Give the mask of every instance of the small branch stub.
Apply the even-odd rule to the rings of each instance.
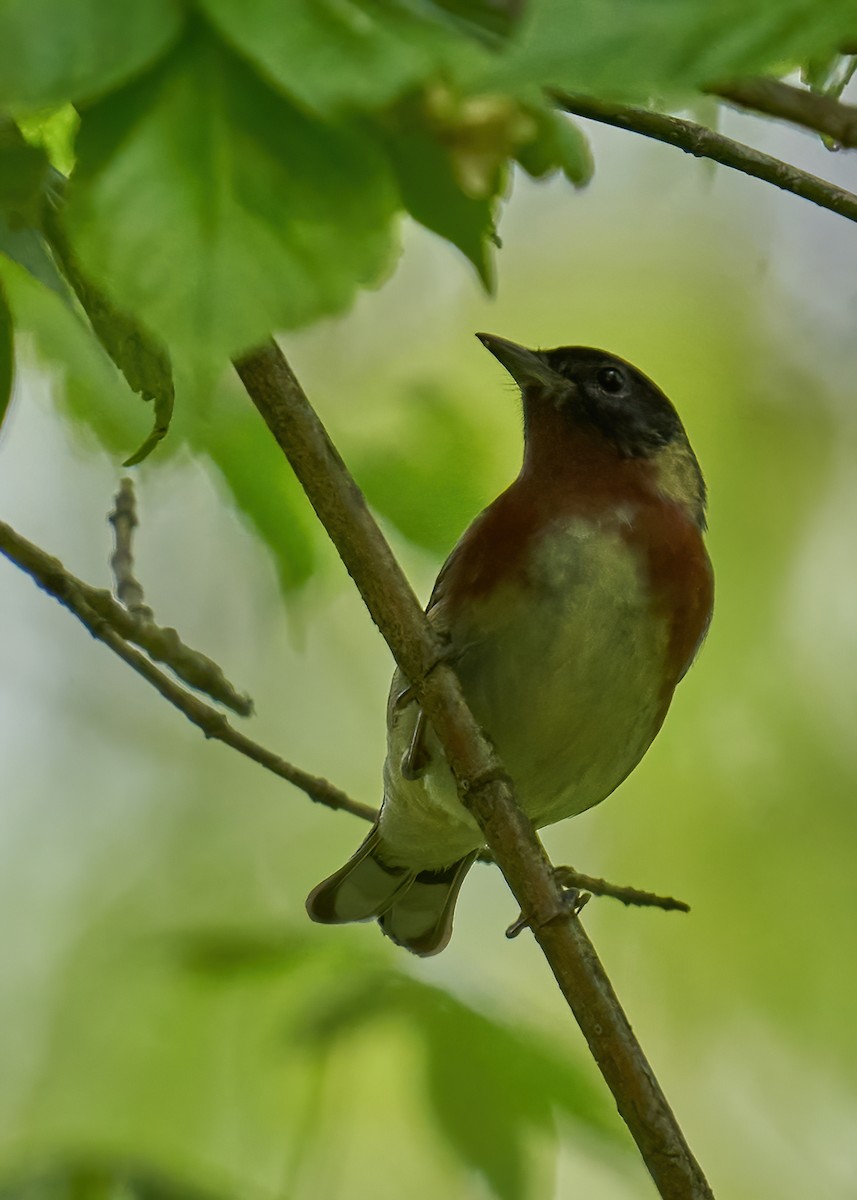
[[[115,500],[115,508],[107,517],[114,529],[115,547],[110,560],[116,596],[128,616],[116,627],[121,636],[139,646],[156,662],[164,663],[190,687],[210,697],[241,716],[250,716],[254,710],[250,696],[238,691],[226,677],[221,667],[206,655],[187,646],[174,628],[156,625],[152,608],[145,603],[143,589],[135,575],[132,548],[133,533],[138,525],[135,493],[132,479],[122,478]],[[108,622],[119,610],[101,603],[104,593],[100,593],[93,605]]]
[[[138,523],[134,488],[131,480],[126,477],[121,480],[115,499],[115,508],[107,517],[114,529],[115,548],[109,562],[113,572],[116,596],[122,605],[142,622],[153,620],[153,611],[144,601],[143,588],[134,575],[132,544],[133,533]]]

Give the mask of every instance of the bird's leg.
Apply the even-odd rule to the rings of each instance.
[[[424,774],[431,760],[426,745],[427,722],[423,710],[419,707],[410,744],[401,761],[400,770],[402,777],[409,781],[417,780]],[[416,700],[416,689],[410,684],[396,696],[393,705],[393,711],[398,712]],[[454,664],[458,655],[452,648],[451,643],[447,637],[439,661]]]
[[[422,776],[429,764],[430,758],[425,743],[426,717],[421,707],[418,712],[410,744],[402,759],[400,770],[403,778],[410,781],[416,780]]]

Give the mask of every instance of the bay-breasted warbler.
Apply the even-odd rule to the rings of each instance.
[[[691,665],[708,628],[713,602],[713,575],[704,544],[706,493],[700,468],[674,406],[652,381],[625,361],[597,349],[574,346],[535,352],[493,335],[476,335],[519,384],[523,400],[525,449],[519,477],[468,527],[440,571],[426,613],[445,635],[466,699],[514,782],[519,802],[537,828],[580,813],[606,798],[638,764],[661,727],[677,684]],[[483,841],[478,825],[461,804],[441,748],[399,670],[390,690],[383,804],[377,821],[350,861],[311,892],[306,905],[313,920],[332,923],[377,919],[387,936],[420,956],[437,953],[448,943],[457,892]]]

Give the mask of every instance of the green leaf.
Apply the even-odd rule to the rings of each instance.
[[[14,371],[14,344],[12,315],[9,309],[4,290],[0,285],[0,428],[2,426],[11,397]]]
[[[527,109],[536,124],[536,134],[534,138],[520,147],[516,154],[516,160],[533,178],[543,178],[559,170],[576,186],[583,186],[591,179],[593,168],[592,158],[586,138],[577,126],[563,114],[545,106],[531,106]]]
[[[186,1181],[169,1178],[155,1168],[138,1162],[75,1158],[69,1161],[47,1163],[38,1168],[0,1180],[0,1200],[215,1200],[214,1194],[191,1186]]]
[[[43,106],[83,98],[107,91],[144,67],[162,53],[177,36],[184,15],[178,0],[124,0],[120,3],[106,3],[100,0],[4,0],[0,4],[0,107],[10,108]]]
[[[306,582],[315,568],[320,537],[317,524],[299,485],[237,383],[221,384],[212,393],[200,394],[179,377],[177,381],[178,400],[170,437],[162,443],[156,462],[166,462],[180,450],[188,448],[217,473],[236,509],[246,518],[270,551],[282,590],[294,590]],[[19,268],[0,259],[0,278],[5,284],[17,328],[32,334],[39,357],[57,373],[63,386],[56,390],[59,406],[76,432],[92,436],[114,458],[124,457],[141,436],[140,410],[126,384],[76,308],[71,308]]]
[[[127,455],[129,446],[140,439],[141,421],[137,415],[140,409],[127,390],[126,384],[95,337],[70,294],[61,294],[36,282],[35,273],[0,258],[0,273],[18,330],[30,334],[39,358],[64,385],[57,389],[60,405],[78,431],[82,428],[94,435],[110,455]]]
[[[447,553],[475,512],[485,504],[487,483],[478,464],[482,462],[477,452],[483,432],[467,414],[459,399],[429,383],[413,387],[402,399],[396,422],[389,422],[381,434],[368,443],[349,446],[348,456],[371,505],[414,543],[439,555]]]
[[[396,176],[405,208],[416,221],[454,244],[473,264],[485,288],[490,291],[493,287],[493,264],[489,243],[495,224],[496,194],[472,197],[463,191],[448,150],[414,121],[407,125],[387,123],[380,134]]]
[[[27,143],[19,127],[7,118],[0,116],[0,252],[24,266],[31,274],[71,303],[70,294],[47,248],[41,229],[45,200],[53,174],[45,149]]]
[[[321,113],[343,108],[375,109],[386,104],[438,69],[449,55],[460,53],[459,39],[446,8],[429,0],[413,3],[403,0],[290,0],[286,7],[278,0],[260,0],[249,6],[241,0],[203,0],[203,7],[236,48],[259,66],[287,94]]]
[[[429,1093],[439,1125],[464,1162],[482,1174],[500,1200],[523,1200],[528,1191],[530,1133],[537,1131],[553,1137],[556,1112],[564,1112],[577,1128],[617,1146],[625,1144],[619,1122],[609,1117],[605,1104],[580,1069],[554,1047],[543,1045],[537,1036],[494,1020],[437,990],[425,988],[421,1003],[426,1041]]]
[[[136,452],[124,461],[123,466],[131,466],[143,461],[167,433],[173,413],[174,391],[171,363],[165,347],[148,333],[135,318],[115,307],[105,293],[82,271],[65,233],[58,208],[51,202],[45,208],[44,228],[55,255],[89,319],[96,337],[125,378],[130,388],[147,402],[154,402],[154,421],[152,431]]]
[[[421,1034],[425,1055],[429,1099],[441,1132],[465,1165],[483,1176],[499,1200],[525,1200],[531,1169],[531,1136],[534,1131],[552,1138],[556,1113],[561,1113],[604,1149],[630,1149],[624,1130],[582,1070],[557,1047],[544,1043],[537,1035],[489,1017],[439,989],[382,969],[357,973],[351,986],[343,985],[317,1002],[297,1031],[303,1042],[324,1047],[359,1030],[368,1021],[398,1015]]]
[[[182,429],[192,450],[203,454],[216,466],[237,508],[250,523],[272,554],[281,587],[284,592],[292,591],[307,582],[317,564],[318,524],[301,488],[267,429],[236,384],[217,395],[213,411],[193,414],[189,421],[182,412]]]
[[[0,254],[24,267],[33,277],[57,294],[69,305],[73,304],[71,293],[58,271],[41,234],[33,228],[13,228],[4,215],[0,212]]]
[[[172,948],[184,968],[192,972],[218,979],[233,979],[239,976],[289,971],[309,958],[317,951],[317,944],[303,934],[296,934],[291,929],[277,928],[231,930],[227,929],[197,930],[174,934],[171,938]]]
[[[529,0],[519,34],[505,55],[497,56],[478,86],[517,89],[536,84],[592,93],[604,97],[642,101],[655,97],[670,97],[730,77],[780,69],[834,49],[838,41],[854,29],[855,15],[853,0],[832,0],[822,5],[813,0],[693,0],[616,0],[608,6],[595,0]]]
[[[391,173],[377,146],[353,126],[318,122],[265,87],[248,67],[198,27],[159,69],[83,113],[77,163],[69,191],[67,227],[82,265],[121,307],[133,313],[177,353],[221,367],[229,356],[251,347],[274,329],[295,326],[348,307],[360,285],[374,283],[389,266],[393,250],[392,219],[399,201]]]
[[[142,446],[124,465],[129,466],[140,462],[166,434],[172,415],[174,392],[170,363],[164,348],[150,337],[137,321],[111,304],[108,298],[82,271],[65,234],[58,214],[65,189],[65,180],[51,167],[46,153],[41,147],[30,145],[13,122],[0,116],[0,209],[8,211],[10,222],[37,225],[40,230],[22,228],[19,244],[28,249],[46,281],[63,295],[64,289],[56,287],[55,270],[45,248],[43,238],[49,239],[54,255],[87,315],[98,339],[125,377],[130,387],[147,401],[154,401],[155,415],[154,428]],[[0,248],[6,227],[5,222],[0,231]]]
[[[835,99],[839,99],[857,70],[857,54],[843,55],[837,49],[834,53],[813,57],[802,66],[802,80],[813,90]]]
[[[515,28],[524,7],[519,0],[434,0],[435,6],[443,10],[458,23],[461,28],[490,45],[496,46],[506,40]],[[417,4],[421,5],[421,0],[417,0]]]
[[[72,104],[67,103],[58,107],[43,109],[18,117],[17,124],[27,142],[44,150],[55,170],[65,176],[70,174],[74,165],[74,143],[79,125],[79,114]]]
[[[0,116],[0,208],[24,223],[36,224],[45,190],[49,179],[50,165],[46,154],[42,149],[28,144],[15,124],[7,118]]]

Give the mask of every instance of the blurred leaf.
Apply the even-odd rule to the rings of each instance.
[[[11,397],[14,371],[14,339],[12,315],[9,309],[3,287],[0,284],[0,428],[2,426]]]
[[[23,1172],[0,1183],[0,1200],[215,1200],[213,1194],[171,1179],[146,1166],[119,1161],[87,1162],[77,1160]]]
[[[37,280],[55,293],[70,307],[73,303],[71,293],[59,272],[40,232],[28,227],[15,228],[11,227],[5,216],[0,212],[0,253],[21,266]]]
[[[67,177],[72,171],[75,159],[74,152],[74,143],[79,125],[79,115],[72,104],[65,104],[58,107],[43,109],[27,115],[22,115],[17,118],[17,123],[25,139],[32,145],[42,148],[48,156],[50,163],[58,172]]]
[[[536,124],[536,135],[517,149],[516,160],[533,178],[543,178],[558,170],[562,172],[568,180],[577,186],[582,186],[590,181],[593,170],[593,163],[587,140],[579,128],[563,114],[545,106],[529,106],[528,111]]]
[[[52,179],[52,170],[44,149],[27,142],[17,124],[0,115],[0,252],[24,266],[34,277],[71,303],[71,296],[46,246],[41,230],[41,225],[46,195]]]
[[[478,17],[486,7],[468,0],[455,6],[462,11],[455,22],[450,7],[426,0],[295,0],[285,7],[277,0],[261,0],[249,7],[240,0],[203,0],[206,10],[238,50],[248,56],[286,93],[320,113],[345,108],[372,109],[383,106],[437,70],[451,54],[460,54],[460,29],[464,25],[469,32],[485,30]]]
[[[832,0],[822,5],[813,0],[715,0],[701,5],[697,0],[617,0],[609,6],[585,0],[529,0],[518,36],[506,53],[496,59],[479,83],[482,88],[516,89],[537,84],[593,93],[600,96],[641,101],[680,94],[696,87],[734,76],[776,70],[805,61],[811,55],[830,51],[854,29],[854,0]]]
[[[82,271],[65,233],[58,207],[62,202],[58,198],[56,205],[50,201],[45,207],[44,229],[64,273],[88,317],[96,337],[123,375],[131,390],[141,396],[143,400],[154,404],[154,422],[152,431],[137,451],[124,461],[123,466],[131,466],[143,461],[167,433],[173,413],[174,389],[170,359],[165,347],[148,333],[131,315],[116,308],[105,293]]]
[[[421,1036],[425,1052],[429,1096],[441,1132],[466,1166],[482,1174],[500,1200],[523,1200],[528,1191],[532,1132],[553,1136],[555,1115],[562,1112],[580,1131],[595,1137],[605,1147],[630,1149],[620,1122],[610,1115],[605,1101],[574,1062],[532,1033],[491,1018],[439,989],[387,970],[369,971],[317,1001],[298,1035],[327,1047],[331,1042],[357,1031],[365,1022],[392,1015],[404,1017]]]
[[[154,430],[139,451],[123,464],[128,466],[140,461],[166,433],[172,412],[174,394],[169,360],[163,348],[154,343],[137,322],[111,305],[107,297],[82,272],[65,235],[57,211],[62,202],[65,180],[51,166],[44,150],[27,142],[15,123],[0,117],[0,209],[7,209],[10,221],[22,222],[17,245],[29,251],[29,262],[19,254],[15,256],[32,270],[34,274],[65,297],[67,292],[45,247],[44,237],[48,237],[54,254],[89,319],[97,338],[124,375],[130,387],[147,401],[153,400],[155,408]]]
[[[515,28],[524,9],[524,0],[434,0],[436,7],[444,10],[464,28],[488,42],[495,45],[509,37]]]
[[[469,196],[462,188],[449,152],[415,120],[402,122],[386,121],[381,136],[396,175],[405,208],[417,222],[453,243],[473,264],[484,286],[491,291],[493,283],[493,265],[487,243],[494,229],[494,215],[497,199],[495,190],[484,196]]]
[[[445,554],[486,499],[482,470],[483,461],[478,452],[481,432],[461,402],[431,384],[416,385],[404,396],[397,426],[389,425],[373,443],[349,447],[349,459],[370,503],[415,544],[439,554]]]
[[[227,978],[254,973],[280,972],[302,962],[317,952],[317,944],[304,934],[297,934],[285,928],[255,930],[236,930],[220,929],[209,931],[198,930],[185,934],[171,935],[171,944],[186,968],[202,974]]]
[[[0,207],[23,223],[37,224],[44,192],[48,182],[50,166],[47,156],[43,150],[27,143],[17,125],[7,118],[0,116]]]
[[[427,1049],[429,1090],[439,1125],[465,1162],[483,1174],[500,1200],[521,1200],[526,1195],[528,1144],[532,1130],[553,1135],[555,1113],[563,1112],[576,1127],[627,1149],[623,1130],[617,1120],[609,1119],[606,1104],[576,1065],[533,1034],[491,1019],[436,989],[422,989],[421,1014]]]
[[[393,244],[391,221],[398,202],[394,182],[378,148],[353,126],[318,123],[266,88],[244,63],[197,25],[171,57],[154,72],[84,112],[78,143],[78,162],[69,191],[67,227],[82,266],[104,285],[117,304],[133,313],[168,344],[172,354],[221,368],[229,356],[255,344],[273,329],[291,327],[348,307],[359,285],[373,283],[390,263]]]
[[[181,425],[191,449],[207,456],[219,471],[237,508],[248,520],[272,554],[281,587],[286,593],[306,583],[316,566],[317,522],[307,500],[290,467],[262,421],[243,395],[234,386],[218,398],[217,412],[195,415]]]
[[[4,0],[0,6],[0,107],[35,107],[88,97],[114,87],[160,55],[177,35],[182,21],[182,7],[174,0],[125,0],[120,4],[105,3],[100,0]]]
[[[221,384],[209,394],[201,395],[178,380],[179,399],[170,437],[164,441],[157,461],[169,459],[186,446],[215,468],[236,508],[247,518],[272,554],[282,589],[288,591],[304,584],[315,569],[318,540],[317,524],[303,493],[284,459],[236,383]],[[33,334],[41,360],[57,369],[64,385],[59,394],[60,405],[76,430],[89,432],[113,457],[127,457],[129,447],[140,441],[141,412],[128,390],[127,385],[80,316],[19,269],[0,260],[0,276],[5,282],[18,329]]]
[[[801,72],[803,81],[814,91],[824,94],[838,100],[857,70],[857,54],[844,55],[837,50],[833,53],[810,58],[804,65]]]
[[[56,275],[62,287],[49,289],[36,282],[36,271],[26,273],[16,266],[0,259],[0,270],[18,330],[31,335],[41,360],[58,373],[63,385],[59,393],[62,408],[77,429],[86,428],[112,456],[127,455],[129,446],[141,439],[142,411],[127,390],[127,386],[73,303],[62,280]],[[52,260],[33,231],[26,231],[28,235],[25,245],[28,250],[38,249],[52,267]],[[0,229],[0,249],[4,240]]]

